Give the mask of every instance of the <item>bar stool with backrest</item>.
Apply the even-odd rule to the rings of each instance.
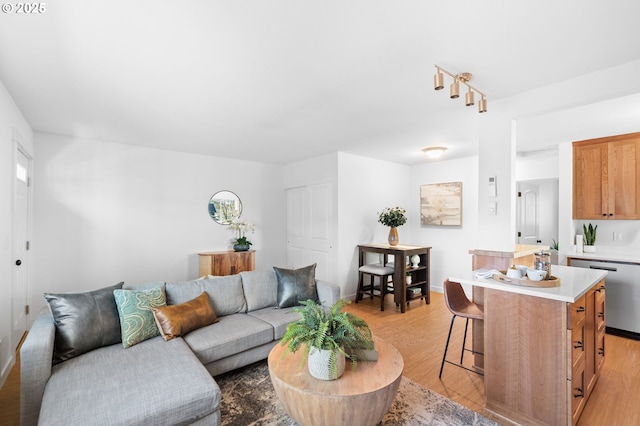
[[[357,292],[355,300],[355,303],[363,299],[363,294],[368,294],[372,300],[375,297],[380,297],[381,301],[380,305],[381,311],[384,311],[384,301],[385,295],[393,291],[393,286],[389,284],[389,277],[393,278],[394,270],[393,264],[386,263],[383,261],[380,263],[363,265],[359,269],[359,276]],[[369,284],[364,283],[364,275],[369,275]],[[375,278],[377,277],[379,281],[379,286],[375,286]]]
[[[439,378],[441,378],[445,362],[478,374],[483,375],[481,372],[468,368],[463,365],[463,359],[465,351],[471,352],[475,354],[481,354],[483,353],[466,348],[466,339],[469,319],[484,320],[484,315],[482,307],[471,301],[467,297],[461,284],[456,282],[445,280],[443,286],[445,302],[449,311],[453,314],[446,343],[440,370]],[[453,362],[446,359],[449,344],[454,323],[456,317],[466,318],[460,363]]]

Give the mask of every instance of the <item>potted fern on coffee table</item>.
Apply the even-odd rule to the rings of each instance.
[[[308,358],[309,373],[314,377],[323,380],[334,380],[339,378],[344,371],[346,359],[351,360],[352,368],[356,368],[359,354],[365,354],[374,349],[374,343],[371,331],[367,323],[360,318],[348,312],[342,312],[342,308],[351,302],[341,298],[328,311],[311,300],[301,302],[303,306],[293,309],[301,315],[299,320],[289,324],[280,344],[287,346],[287,352],[296,352],[302,348],[304,355],[301,360]]]

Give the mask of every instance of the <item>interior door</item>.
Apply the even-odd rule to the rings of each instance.
[[[517,185],[517,195],[518,197],[516,209],[517,217],[517,244],[525,244],[534,245],[540,242],[539,231],[539,208],[538,204],[539,198],[539,185],[520,181]]]
[[[332,201],[332,188],[330,182],[287,189],[287,262],[290,267],[297,268],[316,263],[316,278],[327,281],[332,280],[331,267],[335,270],[335,266],[331,265],[333,248],[332,235],[333,218]]]
[[[28,234],[29,212],[29,169],[30,161],[23,152],[17,149],[15,172],[15,183],[14,226],[13,234],[14,244],[14,263],[12,303],[13,308],[12,340],[16,348],[27,329],[28,315],[27,306],[27,284],[28,262]]]

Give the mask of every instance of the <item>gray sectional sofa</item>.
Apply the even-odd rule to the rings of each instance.
[[[44,308],[35,320],[21,349],[21,422],[23,426],[39,424],[44,425],[220,425],[221,392],[213,377],[266,358],[271,349],[283,335],[289,323],[298,319],[292,307],[278,309],[278,278],[274,271],[252,271],[230,276],[163,284],[167,305],[177,305],[192,299],[205,291],[218,319],[216,323],[193,330],[181,337],[166,341],[159,335],[125,349],[121,343],[104,346],[54,364],[53,359],[56,329],[50,309]],[[318,300],[328,308],[341,297],[338,285],[317,280]]]

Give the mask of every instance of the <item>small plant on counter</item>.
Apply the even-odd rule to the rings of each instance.
[[[588,246],[592,246],[595,245],[596,240],[596,236],[597,224],[594,228],[590,222],[588,226],[588,227],[584,224],[583,223],[584,238],[583,236],[584,244]]]
[[[559,247],[559,243],[554,239],[552,239],[552,244],[551,249],[556,250],[554,251],[558,251]]]

